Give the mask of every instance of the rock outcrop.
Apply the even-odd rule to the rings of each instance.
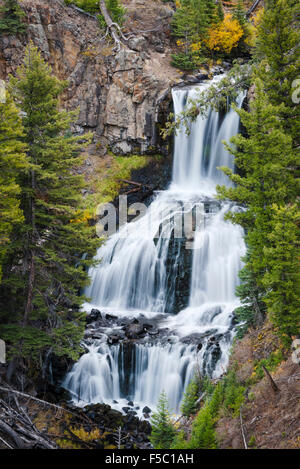
[[[117,54],[113,49],[113,45],[103,39],[97,18],[83,12],[71,6],[67,7],[62,0],[23,0],[22,4],[28,25],[27,33],[23,36],[0,36],[0,78],[6,79],[10,73],[14,74],[18,65],[22,63],[25,47],[30,40],[38,47],[58,78],[68,80],[68,87],[64,95],[62,105],[68,109],[79,108],[79,116],[74,130],[80,134],[91,129],[94,133],[96,143],[101,143],[102,153],[108,146],[115,154],[148,153],[162,151],[164,144],[159,138],[157,127],[163,115],[167,115],[170,98],[170,86],[181,78],[169,64],[168,54],[170,53],[169,40],[167,34],[172,11],[170,7],[159,2],[151,2],[154,6],[150,8],[149,18],[143,24],[137,19],[139,8],[145,7],[144,2],[128,1],[123,3],[128,7],[125,28],[136,32],[125,44]]]

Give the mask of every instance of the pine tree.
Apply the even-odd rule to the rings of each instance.
[[[3,336],[10,344],[12,353],[22,353],[23,357],[35,359],[50,349],[58,355],[68,355],[75,359],[78,355],[79,345],[84,329],[84,314],[78,310],[84,299],[79,295],[80,289],[87,284],[87,268],[93,261],[91,260],[98,242],[94,235],[94,229],[87,224],[81,204],[82,200],[80,191],[84,184],[82,177],[76,173],[76,169],[82,163],[80,138],[70,135],[70,126],[77,116],[75,112],[58,111],[59,97],[66,85],[53,76],[49,67],[42,59],[36,48],[31,45],[27,49],[24,65],[18,69],[16,78],[12,78],[11,83],[12,90],[23,112],[24,140],[28,148],[27,155],[31,166],[29,176],[21,179],[21,205],[25,218],[25,223],[20,230],[14,248],[14,267],[6,283],[6,287],[12,299],[11,305],[14,315],[9,324],[3,327]],[[6,305],[2,306],[2,310],[8,313]],[[23,269],[15,267],[21,264]]]
[[[269,295],[268,290],[271,286],[270,278],[265,276],[270,268],[269,262],[266,253],[270,245],[270,235],[274,228],[274,215],[273,204],[283,208],[296,200],[298,189],[294,169],[297,163],[297,154],[294,150],[291,136],[285,133],[284,125],[279,116],[284,105],[276,106],[270,103],[260,80],[255,81],[255,100],[251,105],[250,113],[243,110],[237,110],[247,133],[247,138],[240,135],[231,138],[234,147],[226,146],[234,156],[235,163],[238,173],[234,174],[229,168],[221,168],[235,184],[235,187],[228,188],[222,187],[217,188],[221,198],[228,198],[246,206],[246,211],[232,213],[229,217],[233,222],[241,224],[247,231],[248,256],[245,268],[241,275],[245,275],[242,285],[239,289],[239,293],[247,302],[252,289],[259,295],[256,299],[265,302]],[[285,296],[286,308],[293,307],[293,299]],[[246,320],[250,323],[256,314],[255,309]],[[268,306],[268,313],[272,319],[273,316],[269,301]],[[241,313],[247,313],[244,306]],[[268,287],[266,282],[265,278],[269,278]]]
[[[239,277],[242,283],[236,288],[236,293],[240,300],[242,305],[235,310],[235,315],[240,324],[238,327],[238,334],[240,338],[245,334],[250,327],[255,327],[260,326],[263,322],[265,317],[266,307],[264,300],[265,291],[257,282],[257,277],[253,271],[250,264],[251,256],[251,252],[248,247],[247,253],[243,260],[245,264],[239,273]]]
[[[232,213],[229,217],[233,222],[238,223],[248,230],[247,239],[248,244],[251,249],[251,259],[249,265],[255,274],[262,276],[265,268],[264,263],[263,249],[266,244],[272,216],[271,207],[274,202],[281,205],[294,201],[297,193],[293,169],[296,165],[296,155],[293,150],[291,137],[284,133],[282,122],[278,117],[280,108],[269,103],[261,82],[256,80],[256,100],[251,104],[251,113],[236,109],[247,132],[248,136],[237,135],[230,140],[235,146],[227,146],[228,150],[234,155],[234,161],[238,172],[234,174],[229,168],[221,168],[235,184],[235,187],[228,188],[224,187],[217,187],[220,197],[230,199],[247,206],[247,211]]]
[[[300,125],[300,106],[293,99],[293,84],[295,80],[299,79],[300,59],[300,30],[299,26],[300,12],[300,3],[296,0],[267,0],[262,18],[258,28],[258,35],[256,49],[256,55],[261,64],[257,69],[257,74],[261,79],[265,90],[271,103],[275,105],[283,105],[278,114],[281,117],[285,132],[291,136],[293,140],[293,145],[296,149],[299,145]]]
[[[184,43],[184,51],[185,55],[189,55],[189,47],[192,41],[192,37],[195,33],[194,10],[192,5],[191,0],[182,0],[179,7],[176,11],[173,17],[172,22],[172,34],[178,38],[182,38]]]
[[[188,385],[184,395],[181,407],[181,411],[184,416],[189,417],[196,412],[196,402],[198,398],[199,390],[199,379],[196,377],[191,380],[191,381]]]
[[[238,0],[238,2],[236,6],[233,10],[233,18],[237,19],[237,20],[241,26],[244,26],[246,22],[246,12],[243,5],[243,1],[242,0]]]
[[[213,414],[210,402],[206,401],[206,402],[197,415],[193,423],[192,430],[191,438],[188,447],[191,449],[216,449],[217,447],[215,425],[217,418],[217,414]]]
[[[168,406],[168,401],[166,393],[162,392],[159,399],[158,403],[157,410],[152,416],[151,420],[152,430],[150,440],[152,444],[155,449],[170,449],[173,439],[175,435],[175,430],[172,423]]]
[[[224,20],[224,11],[223,6],[221,1],[218,1],[217,6],[217,19],[220,23],[221,22]]]
[[[267,268],[263,279],[263,283],[267,290],[265,301],[269,311],[271,319],[284,343],[289,346],[292,335],[298,335],[300,331],[300,316],[299,312],[300,292],[299,288],[300,284],[300,272],[299,263],[300,257],[299,244],[299,233],[300,213],[299,208],[295,205],[290,205],[279,207],[274,204],[272,208],[273,214],[270,231],[268,235],[269,242],[264,249],[264,254]]]
[[[0,196],[1,194],[0,203],[0,284],[2,276],[2,267],[8,250],[10,245],[11,236],[14,228],[24,220],[22,211],[20,208],[20,188],[17,181],[18,177],[28,166],[25,153],[26,146],[22,143],[21,139],[23,136],[23,129],[19,110],[17,109],[8,93],[3,98],[0,102]]]
[[[0,7],[0,34],[23,34],[26,30],[26,24],[22,20],[25,15],[23,11],[19,5],[17,0],[5,0],[4,6]]]
[[[172,34],[179,39],[177,43],[181,50],[179,53],[172,55],[172,65],[182,69],[189,70],[194,69],[206,60],[201,54],[201,50],[204,45],[205,34],[212,22],[216,21],[217,17],[217,11],[216,6],[213,0],[181,0],[173,17],[172,24]]]

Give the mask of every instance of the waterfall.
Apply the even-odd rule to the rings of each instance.
[[[91,283],[84,293],[92,300],[83,307],[88,312],[93,308],[113,314],[119,318],[158,318],[158,329],[168,331],[167,339],[160,336],[153,342],[147,334],[144,340],[109,346],[105,331],[101,340],[94,341],[66,377],[62,385],[70,392],[74,402],[80,405],[99,402],[109,403],[118,408],[125,407],[128,400],[132,400],[138,410],[145,406],[155,407],[162,389],[166,391],[172,410],[178,412],[184,391],[193,374],[196,364],[206,373],[216,378],[225,371],[234,332],[233,313],[238,304],[235,294],[241,262],[245,249],[242,229],[224,220],[227,211],[237,208],[221,203],[214,198],[216,184],[230,184],[229,179],[216,167],[225,165],[233,169],[233,159],[221,143],[238,132],[239,116],[231,109],[222,114],[210,109],[206,117],[199,117],[191,126],[190,136],[181,129],[175,138],[173,173],[169,189],[157,194],[146,213],[136,221],[123,226],[98,250],[97,257],[102,262],[90,270]],[[177,116],[198,91],[210,85],[206,83],[193,88],[173,90],[174,111]],[[184,221],[190,219],[191,223],[189,230],[178,235]],[[243,94],[238,97],[237,105],[242,106]],[[195,213],[200,213],[200,224],[195,218]]]

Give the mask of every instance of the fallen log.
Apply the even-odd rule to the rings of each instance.
[[[21,437],[19,436],[17,432],[12,429],[11,426],[6,423],[2,420],[0,420],[0,431],[2,432],[9,437],[9,439],[13,441],[16,449],[25,449],[28,447],[27,446],[23,441]]]
[[[88,422],[91,423],[90,418],[89,420],[86,416],[80,415],[80,416],[61,406],[54,404],[48,402],[41,399],[35,398],[35,397],[25,393],[15,390],[11,388],[6,388],[2,386],[0,386],[0,390],[9,394],[10,393],[19,395],[22,397],[32,400],[41,404],[45,406],[51,407],[56,409],[70,414],[76,417],[77,418],[79,417]]]

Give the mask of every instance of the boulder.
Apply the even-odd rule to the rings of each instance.
[[[89,315],[87,315],[86,319],[86,323],[88,324],[92,324],[91,323],[102,319],[102,316],[100,311],[96,309],[92,309]]]
[[[106,314],[105,317],[107,320],[116,320],[118,319],[117,316],[109,314]]]
[[[142,412],[146,414],[150,414],[151,413],[151,409],[147,406],[145,406],[142,411]]]
[[[137,323],[132,323],[126,327],[125,332],[127,338],[132,339],[136,339],[139,337],[144,334],[144,329],[143,324]]]

